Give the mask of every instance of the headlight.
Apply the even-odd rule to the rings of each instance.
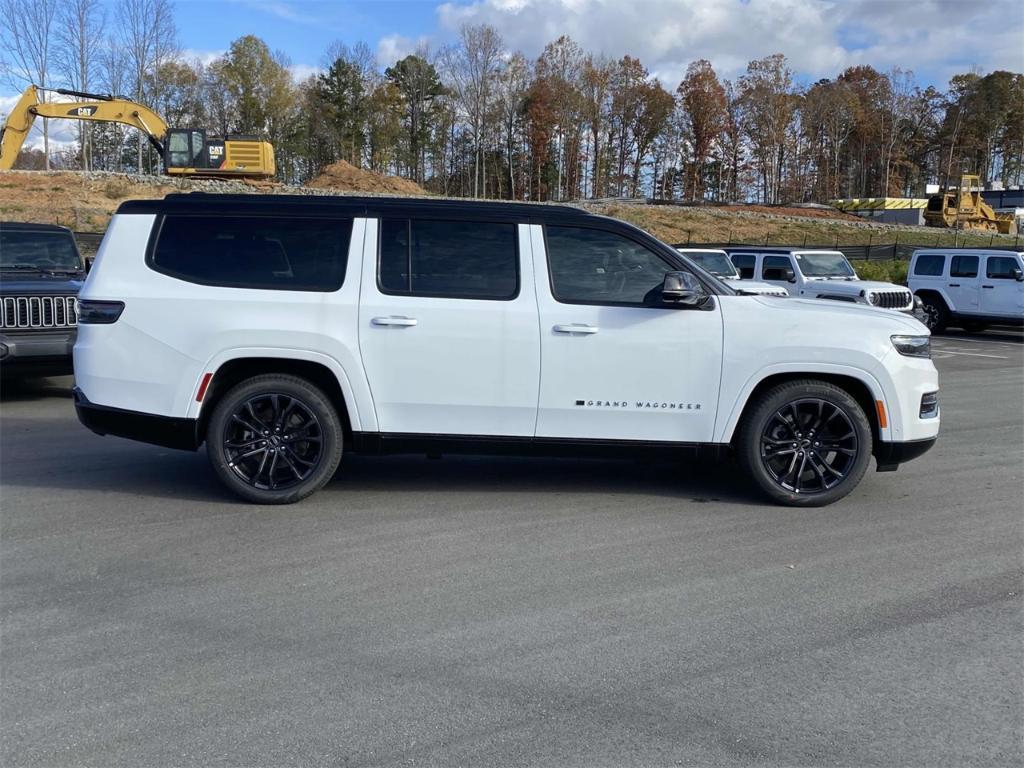
[[[890,337],[892,343],[899,353],[906,356],[930,358],[930,336],[894,335]]]
[[[880,300],[880,296],[876,293],[868,293],[868,302],[872,305],[877,305]]]

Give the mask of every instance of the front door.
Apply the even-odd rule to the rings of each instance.
[[[540,357],[537,312],[528,242],[521,248],[520,241],[528,236],[527,226],[507,222],[443,221],[399,217],[368,220],[359,316],[360,348],[381,433],[532,436],[535,426]]]
[[[686,442],[704,442],[712,439],[722,366],[722,316],[713,298],[706,309],[682,309],[653,306],[651,296],[660,289],[665,273],[680,267],[624,233],[590,226],[531,226],[540,321],[541,379],[537,427],[537,437]]]
[[[786,275],[790,273],[797,275],[796,267],[790,257],[786,255],[764,255],[761,260],[761,280],[783,288],[793,296],[804,291],[798,288],[795,282],[790,282]]]
[[[1024,282],[1017,281],[1015,272],[1024,268],[1017,254],[1010,253],[1006,255],[988,256],[986,260],[985,277],[981,284],[980,299],[981,313],[989,316],[1021,319],[1024,315]]]

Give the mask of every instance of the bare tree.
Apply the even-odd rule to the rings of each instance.
[[[4,46],[7,50],[3,64],[5,79],[14,89],[20,90],[31,82],[43,88],[49,86],[49,75],[54,38],[58,0],[0,0],[0,28],[4,28],[8,43]],[[45,168],[50,169],[48,120],[43,120],[43,132]],[[41,93],[39,98],[44,98],[45,94]]]
[[[486,120],[491,104],[494,82],[500,67],[503,44],[500,36],[493,27],[483,24],[478,26],[464,25],[460,31],[459,45],[443,50],[439,58],[450,81],[457,100],[467,116],[474,143],[474,165],[473,196],[478,198],[481,193],[481,179],[483,172]],[[486,183],[482,191],[486,197]]]
[[[100,0],[65,0],[58,14],[56,36],[58,45],[57,62],[60,73],[67,84],[73,89],[87,92],[94,87],[99,75],[101,51],[96,41],[101,40],[106,14]],[[91,169],[90,123],[83,121],[78,124],[82,170]]]
[[[176,52],[176,31],[173,19],[173,6],[171,0],[120,0],[117,10],[120,40],[124,48],[131,74],[134,97],[137,102],[144,103],[146,96],[147,75],[154,74],[157,66]],[[140,174],[143,169],[143,141],[139,138],[137,153],[137,169]]]

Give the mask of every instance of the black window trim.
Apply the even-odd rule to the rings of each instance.
[[[275,213],[268,215],[257,215],[253,213],[227,212],[220,215],[213,213],[172,212],[159,214],[150,232],[144,261],[147,267],[155,272],[176,280],[202,286],[229,289],[318,294],[337,293],[344,288],[349,272],[349,255],[351,247],[355,216],[341,215],[300,215]],[[265,221],[269,219],[308,220],[349,222],[349,235],[345,250],[345,263],[337,287],[313,288],[290,288],[283,285],[270,287],[264,284],[250,283],[225,284],[221,281],[205,280],[191,277],[162,267],[155,262],[156,250],[164,224],[168,216],[209,219],[247,218]]]
[[[762,281],[787,282],[780,278],[768,278],[764,277],[765,263],[768,258],[781,258],[786,260],[787,264],[786,268],[790,269],[795,275],[803,275],[797,266],[795,257],[792,252],[782,253],[761,253],[758,263],[758,268],[754,273],[760,277],[754,278]],[[781,267],[770,267],[773,269],[778,269]]]
[[[680,264],[681,259],[675,259],[658,249],[654,248],[629,232],[613,226],[603,226],[597,222],[557,222],[551,223],[543,222],[542,233],[545,251],[545,258],[551,295],[557,303],[568,305],[614,307],[623,307],[647,309],[676,310],[680,308],[667,305],[651,306],[635,302],[601,302],[563,299],[559,297],[555,287],[551,265],[550,248],[548,242],[548,226],[555,227],[581,229],[591,229],[623,237],[646,249],[663,260],[669,266],[675,268],[666,271],[688,271],[700,280],[710,296],[718,292],[709,288],[697,273],[685,262]]]
[[[375,218],[377,222],[375,277],[377,289],[382,295],[407,298],[434,298],[475,301],[510,302],[517,300],[522,293],[522,274],[519,241],[519,221],[498,219],[494,220],[466,219],[457,217],[429,216],[421,216],[413,214],[400,213],[396,215],[375,215],[368,218]],[[516,283],[514,292],[509,297],[481,296],[466,294],[456,294],[412,291],[411,286],[411,272],[412,244],[411,227],[413,221],[440,221],[461,222],[477,224],[498,224],[511,225],[513,229],[513,240],[515,255],[514,263]],[[407,266],[410,277],[410,291],[393,291],[384,288],[381,283],[381,251],[383,222],[385,218],[392,220],[405,220],[408,230]]]

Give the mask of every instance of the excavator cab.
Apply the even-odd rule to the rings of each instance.
[[[195,129],[169,129],[164,143],[165,154],[164,161],[168,174],[174,174],[176,169],[207,168],[206,140],[204,131]]]

